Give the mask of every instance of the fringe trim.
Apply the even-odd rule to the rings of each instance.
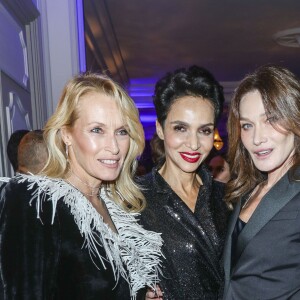
[[[11,178],[9,177],[0,177],[0,182],[6,183],[9,182]]]
[[[88,248],[90,257],[98,269],[97,259],[105,269],[104,260],[111,263],[117,285],[120,275],[128,282],[132,299],[136,299],[137,291],[143,287],[148,286],[154,289],[159,280],[158,276],[161,272],[161,262],[160,257],[164,257],[161,252],[162,239],[159,233],[145,230],[137,223],[136,218],[139,214],[137,213],[129,213],[122,210],[110,197],[109,191],[101,189],[100,196],[105,203],[118,232],[117,234],[110,229],[101,216],[83,194],[61,179],[54,179],[43,176],[33,176],[21,174],[16,177],[19,182],[29,181],[28,190],[32,190],[32,197],[30,201],[30,206],[36,199],[37,218],[40,218],[40,212],[42,212],[42,203],[45,201],[52,201],[52,225],[54,221],[58,201],[62,201],[69,207],[80,232],[84,239],[83,248]],[[106,257],[101,256],[98,250],[98,245],[103,246],[106,253]]]

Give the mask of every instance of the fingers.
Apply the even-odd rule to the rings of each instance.
[[[155,290],[149,288],[147,291],[146,295],[145,300],[159,300],[163,299],[163,294],[159,286],[157,285]]]

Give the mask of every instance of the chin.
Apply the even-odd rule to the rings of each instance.
[[[181,168],[182,171],[188,173],[195,173],[199,167],[200,165],[196,166],[195,166],[187,168],[188,167],[184,168]]]
[[[108,175],[104,176],[106,175],[102,175],[100,179],[103,181],[115,181],[119,176],[119,172],[118,174],[114,174]]]
[[[259,171],[267,173],[271,172],[277,169],[276,166],[274,169],[274,165],[270,166],[265,166],[264,164],[264,166],[257,164],[256,167]]]

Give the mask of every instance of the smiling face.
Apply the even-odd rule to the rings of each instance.
[[[71,128],[62,128],[62,134],[64,142],[69,145],[69,157],[71,168],[76,175],[86,182],[92,184],[103,181],[112,181],[116,179],[119,174],[129,149],[130,141],[126,124],[118,107],[115,100],[105,95],[98,93],[89,93],[81,98],[79,102],[78,113],[78,118]]]
[[[179,172],[191,173],[195,171],[208,155],[213,146],[214,116],[214,110],[212,104],[207,100],[190,96],[184,96],[174,102],[168,114],[163,129],[157,121],[157,133],[160,138],[164,140],[164,143],[166,159],[165,167],[167,169],[175,174]]]
[[[275,176],[285,173],[287,167],[294,152],[294,134],[287,131],[273,120],[272,116],[267,116],[265,111],[260,93],[256,90],[245,94],[240,103],[239,110],[240,114],[241,138],[243,144],[250,155],[257,169],[270,175]]]

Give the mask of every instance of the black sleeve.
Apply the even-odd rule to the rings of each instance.
[[[2,191],[0,201],[0,268],[1,272],[0,281],[0,299],[26,299],[30,300],[39,299],[52,299],[55,292],[55,276],[57,265],[59,249],[58,221],[51,225],[52,205],[51,201],[44,199],[41,211],[41,219],[37,219],[36,199],[30,203],[32,191],[27,191],[27,183],[17,183],[16,180],[11,180]]]

